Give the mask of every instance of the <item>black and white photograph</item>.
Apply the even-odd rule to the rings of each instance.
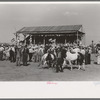
[[[8,2],[10,3],[0,3],[0,81],[30,81],[34,82],[39,81],[47,81],[47,84],[57,84],[52,82],[53,81],[89,81],[100,81],[100,10],[100,3],[52,3],[54,2],[46,3],[45,2],[39,3],[40,2],[36,3],[35,2],[31,3],[12,3]]]

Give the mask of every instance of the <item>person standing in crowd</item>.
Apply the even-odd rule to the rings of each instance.
[[[42,57],[44,53],[43,51],[44,51],[41,45],[38,49],[38,54],[37,52],[38,56],[37,54],[38,58],[39,63],[40,62]]]
[[[90,47],[88,49],[88,64],[91,64],[91,55],[92,51]]]
[[[85,58],[85,48],[83,47],[81,47],[80,52],[81,53],[84,55]]]
[[[62,63],[63,65],[63,60],[61,47],[58,47],[57,54],[57,61],[56,70],[57,74],[59,71],[63,72]]]
[[[10,62],[14,62],[14,53],[12,49],[12,47],[9,52],[10,54]]]
[[[35,47],[34,50],[34,62],[38,62],[38,55],[37,57],[38,53],[37,50],[38,52],[38,47]]]
[[[61,50],[63,51],[61,51],[62,55],[62,58],[65,58],[66,56],[66,50],[64,46],[63,46]]]
[[[100,40],[99,43],[96,44],[96,53],[98,53],[98,48],[100,48]]]
[[[4,50],[3,43],[0,47],[0,59],[2,62],[3,58],[3,52]]]
[[[16,62],[16,58],[15,49],[15,44],[14,46],[13,44],[12,49],[14,53],[14,62]]]
[[[11,62],[15,62],[16,58],[15,60],[15,49],[14,45],[12,45],[9,52],[10,52],[10,60]]]
[[[16,46],[15,50],[16,58],[16,66],[20,66],[21,64],[21,49],[22,51],[21,46]]]
[[[86,46],[85,51],[85,63],[87,66],[88,62],[88,48]]]
[[[33,61],[32,60],[33,52],[34,52],[32,46],[30,46],[29,49],[29,62]]]
[[[48,49],[47,52],[48,54],[46,58],[46,61],[49,66],[50,67],[51,67],[52,59],[51,53],[52,55],[51,50],[52,49]]]
[[[86,66],[88,64],[90,64],[91,58],[90,60],[90,55],[88,47],[87,47],[85,51],[85,62]]]
[[[49,48],[50,47],[46,44],[44,48],[44,53],[47,53],[47,51]]]
[[[83,55],[84,59],[83,57],[84,61],[83,59],[83,64],[85,64],[85,47],[81,46],[80,49],[80,53]]]
[[[97,56],[97,64],[100,64],[100,48],[98,48],[97,53],[98,51]]]
[[[29,50],[27,47],[27,46],[26,44],[23,50],[23,65],[26,66],[27,66],[27,62],[28,58]]]
[[[9,48],[10,47],[6,46],[4,52],[3,51],[4,55],[4,58],[6,61],[9,60],[10,55],[9,52]]]

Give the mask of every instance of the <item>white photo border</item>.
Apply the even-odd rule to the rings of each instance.
[[[36,82],[32,81],[24,81],[22,82],[23,81],[16,82],[18,81],[14,82],[12,81],[8,82],[10,81],[2,82],[4,81],[0,82],[0,98],[100,98],[100,82],[98,81],[99,82],[85,81],[56,81],[52,83],[56,83],[54,84],[48,84],[48,82],[46,81],[41,82],[41,81]],[[19,4],[35,4],[39,3],[44,4],[55,4],[53,3],[58,4],[68,3],[72,4],[70,3],[78,4],[76,3],[93,4],[100,4],[100,2],[93,2],[95,1],[91,2],[90,1],[88,2],[85,1],[81,2],[75,2],[77,1],[71,2],[73,1],[69,2],[70,1],[62,2],[36,2],[32,1],[34,2],[0,2],[0,4],[16,4],[14,3]]]

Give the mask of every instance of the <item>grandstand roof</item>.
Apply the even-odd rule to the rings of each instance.
[[[80,30],[81,27],[82,29],[82,25],[64,25],[62,26],[39,26],[35,27],[37,26],[33,27],[24,27],[18,31],[16,32],[19,33],[25,33],[36,34],[40,33],[38,34],[43,33],[73,33]]]

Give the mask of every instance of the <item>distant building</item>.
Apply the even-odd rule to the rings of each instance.
[[[84,45],[85,43],[85,32],[84,34],[82,25],[66,25],[62,26],[45,26],[29,27],[24,27],[15,33],[19,34],[23,34],[24,36],[24,41],[27,43],[32,43],[36,44],[40,43],[45,44],[49,43],[49,39],[56,39],[56,43],[65,43],[69,42],[71,43],[76,42],[77,44],[80,40]]]

